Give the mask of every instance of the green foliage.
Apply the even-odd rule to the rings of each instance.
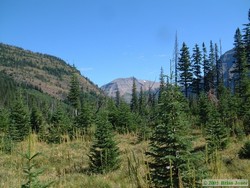
[[[201,82],[202,78],[201,73],[201,65],[202,55],[200,50],[198,44],[196,44],[193,50],[192,61],[193,65],[192,63],[194,77],[192,83],[193,87],[191,88],[193,88],[193,92],[197,95],[199,95],[201,91]]]
[[[204,122],[205,124],[206,136],[206,140],[208,144],[208,149],[210,154],[212,154],[214,151],[219,150],[225,149],[228,143],[229,130],[225,127],[225,125],[222,121],[220,117],[220,115],[214,103],[211,102],[213,101],[207,100],[206,103],[206,109],[204,113],[204,116],[207,117],[206,121]]]
[[[9,115],[10,122],[9,127],[7,131],[10,137],[13,141],[18,141],[16,142],[23,141],[25,137],[29,134],[29,130],[30,126],[29,121],[30,123],[28,112],[26,108],[23,104],[22,99],[20,96],[16,101],[15,100],[12,109],[11,107],[10,116]]]
[[[130,108],[132,112],[138,112],[138,100],[137,91],[136,84],[136,80],[137,79],[133,78],[132,94],[132,98],[130,104]]]
[[[114,101],[110,100],[108,104],[107,110],[108,112],[108,119],[111,124],[112,124],[113,128],[113,129],[122,134],[131,132],[136,130],[137,127],[136,126],[135,117],[138,117],[133,113],[131,112],[128,104],[123,101],[121,101],[120,106],[117,108],[114,103]]]
[[[50,187],[50,185],[54,182],[44,183],[40,182],[38,178],[43,172],[44,170],[40,168],[41,169],[35,169],[35,163],[33,162],[41,153],[38,152],[34,154],[31,154],[30,137],[29,138],[29,143],[27,152],[25,154],[21,154],[22,158],[25,160],[26,164],[26,165],[23,169],[24,174],[27,180],[26,183],[22,184],[21,188],[46,188]]]
[[[146,154],[150,157],[149,165],[150,171],[149,178],[152,184],[156,187],[179,187],[183,184],[187,185],[188,183],[186,179],[189,178],[186,176],[188,159],[191,157],[190,153],[191,145],[190,141],[187,136],[188,136],[188,124],[187,117],[183,109],[187,106],[183,103],[179,101],[183,101],[183,95],[177,90],[179,89],[172,86],[165,92],[163,92],[163,99],[159,106],[160,119],[161,119],[160,123],[155,129],[153,135],[150,139],[150,151]]]
[[[244,159],[250,159],[250,140],[246,141],[244,145],[240,150],[238,154],[239,154],[239,158]]]
[[[76,112],[77,112],[78,108],[79,110],[80,104],[80,93],[79,82],[76,74],[73,74],[71,78],[70,89],[68,96],[68,99],[71,105],[75,108]],[[77,115],[77,113],[75,114]]]
[[[39,112],[39,110],[35,107],[33,107],[31,113],[30,117],[30,121],[32,132],[38,133],[43,122],[43,118],[41,112]]]
[[[99,117],[97,121],[97,127],[95,135],[95,139],[93,144],[90,149],[90,152],[89,157],[90,161],[89,168],[90,166],[90,171],[94,173],[106,173],[118,169],[120,165],[120,161],[119,156],[120,155],[119,150],[115,141],[114,140],[114,136],[112,132],[112,127],[108,120],[108,116],[104,113],[99,116]]]
[[[56,144],[61,143],[62,139],[63,139],[62,136],[68,134],[71,138],[73,135],[73,129],[72,124],[71,124],[67,114],[64,111],[61,105],[58,105],[56,110],[52,115],[50,122],[42,124],[42,125],[39,132],[39,139],[48,143],[54,143]]]
[[[15,145],[15,144],[12,140],[9,134],[4,134],[1,139],[1,144],[0,142],[1,149],[4,153],[9,154],[11,154]]]
[[[81,131],[86,132],[90,127],[94,121],[94,118],[92,110],[88,104],[83,104],[79,114],[75,117],[75,123],[76,127],[80,129]]]
[[[9,125],[9,116],[8,112],[4,109],[0,108],[0,132],[6,132]]]
[[[166,85],[165,82],[163,69],[161,66],[160,79],[159,77],[160,82],[159,93],[158,97],[158,101],[160,101],[162,96],[162,94],[165,90]]]
[[[191,62],[190,57],[189,50],[186,44],[184,42],[180,51],[181,51],[178,65],[178,69],[180,73],[180,78],[179,83],[184,87],[184,91],[186,98],[188,95],[188,88],[190,84],[192,81],[192,76],[193,78],[192,71]]]
[[[15,97],[16,91],[16,84],[10,77],[6,75],[2,72],[0,72],[0,97],[1,95],[0,102],[1,106],[10,106]]]

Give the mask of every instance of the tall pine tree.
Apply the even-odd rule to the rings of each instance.
[[[163,91],[164,91],[166,86],[165,85],[164,74],[163,69],[161,66],[160,79],[160,85],[159,92],[158,101],[160,101]]]
[[[192,77],[193,77],[192,73],[192,69],[191,64],[189,50],[186,44],[184,42],[180,51],[181,51],[179,60],[178,64],[178,68],[180,77],[179,83],[184,87],[184,91],[186,98],[188,95],[188,90],[189,86],[192,81]]]
[[[70,86],[70,90],[68,95],[68,99],[70,103],[74,109],[75,110],[74,115],[77,115],[78,113],[79,107],[80,109],[80,93],[79,82],[76,74],[73,74],[71,78]]]
[[[132,112],[138,112],[138,100],[137,91],[136,84],[136,80],[133,76],[132,94],[132,98],[130,103],[130,107]]]
[[[209,91],[209,82],[208,77],[210,69],[209,62],[207,56],[207,50],[204,42],[202,45],[203,56],[202,54],[202,58],[203,66],[204,78],[204,82],[203,80],[204,86],[204,91],[207,92]]]
[[[193,65],[193,71],[194,75],[193,82],[193,91],[196,95],[200,95],[201,89],[202,91],[201,86],[201,82],[202,78],[201,73],[201,63],[202,57],[201,52],[199,48],[198,44],[195,44],[195,46],[193,50],[192,60],[193,64],[192,67]]]

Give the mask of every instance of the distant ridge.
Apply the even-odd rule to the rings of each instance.
[[[101,87],[101,88],[104,92],[106,94],[110,97],[115,97],[116,95],[117,90],[119,90],[120,94],[121,98],[122,97],[128,102],[130,101],[132,92],[133,80],[134,77],[131,77],[127,78],[119,78],[114,80],[109,83],[102,86]],[[159,88],[160,84],[159,82],[155,82],[147,80],[137,79],[135,77],[137,91],[138,91],[139,93],[141,86],[144,91],[148,91],[149,89],[149,88],[153,91],[157,90]]]

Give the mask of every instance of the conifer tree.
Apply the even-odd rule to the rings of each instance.
[[[193,64],[193,71],[194,75],[193,82],[193,92],[198,95],[200,94],[201,90],[201,78],[202,80],[201,71],[201,61],[202,57],[201,52],[199,48],[198,44],[196,44],[193,50],[192,60]]]
[[[30,119],[31,128],[33,132],[38,133],[43,122],[42,114],[40,113],[36,107],[33,107],[31,112]]]
[[[243,40],[245,48],[247,61],[248,66],[250,66],[250,10],[249,8],[248,15],[248,23],[243,25],[246,27],[242,30],[244,30]]]
[[[80,93],[79,82],[76,74],[73,74],[71,78],[70,86],[70,90],[68,95],[68,99],[70,103],[75,110],[75,114],[76,116],[80,107]]]
[[[29,121],[30,122],[28,113],[27,109],[24,105],[22,100],[21,93],[18,98],[15,100],[13,105],[11,109],[9,118],[10,120],[10,124],[8,129],[8,133],[11,139],[11,140],[19,142],[19,141],[23,141],[28,134],[29,134],[30,125]]]
[[[234,47],[235,45],[234,52],[235,50],[234,56],[236,60],[235,63],[235,70],[233,71],[237,76],[235,82],[235,93],[239,95],[240,96],[242,96],[242,83],[243,77],[246,75],[242,75],[245,73],[246,65],[246,55],[244,45],[242,38],[242,36],[239,28],[238,27],[235,33],[234,40]]]
[[[178,68],[180,76],[180,78],[179,83],[184,87],[184,91],[186,98],[188,95],[188,88],[190,84],[192,81],[192,76],[193,78],[192,71],[190,57],[189,50],[185,43],[183,43],[182,47],[180,51],[181,51],[179,60],[178,64]]]
[[[214,151],[217,150],[223,149],[226,147],[228,139],[228,134],[227,129],[220,114],[218,110],[217,103],[208,98],[208,96],[203,93],[200,95],[199,102],[199,109],[200,123],[204,128],[205,126],[206,134],[206,139],[207,141],[210,154]]]
[[[50,133],[45,138],[48,143],[60,143],[62,138],[61,136],[64,134],[68,133],[71,127],[70,122],[67,115],[64,112],[61,106],[59,105],[58,105],[56,110],[52,115],[50,122],[51,124],[48,131]]]
[[[225,125],[221,119],[217,109],[215,105],[209,101],[208,106],[208,114],[207,116],[209,117],[207,122],[206,123],[206,140],[208,144],[209,153],[211,154],[218,150],[220,150],[225,149],[228,143],[228,129],[226,129]]]
[[[236,69],[233,71],[237,74],[236,83],[236,93],[240,98],[241,102],[240,103],[240,115],[243,119],[245,125],[245,129],[246,133],[250,133],[250,125],[249,127],[250,119],[250,51],[249,53],[250,47],[250,23],[246,24],[245,23],[246,28],[244,28],[244,34],[242,37],[239,27],[236,31],[235,36],[235,44],[234,42],[235,48],[235,52],[234,56],[236,60],[235,65],[236,63]],[[249,23],[250,21],[250,9],[249,11],[248,17]]]
[[[207,80],[208,84],[207,82],[209,89],[208,87],[208,92],[210,89],[214,89],[215,71],[215,55],[213,43],[214,42],[210,41],[210,47],[208,61],[208,69]]]
[[[139,100],[139,114],[142,116],[146,114],[146,97],[144,92],[142,86],[140,87]]]
[[[90,106],[87,104],[83,104],[81,108],[80,112],[76,117],[75,124],[76,122],[76,127],[83,131],[84,132],[86,132],[93,122],[94,118],[93,116],[93,112],[91,110]]]
[[[209,91],[209,83],[208,76],[210,69],[209,62],[207,58],[207,50],[204,42],[202,45],[203,56],[202,54],[202,58],[203,65],[204,79],[204,91],[207,92]]]
[[[190,148],[191,146],[190,141],[187,137],[188,129],[188,123],[186,114],[183,110],[186,106],[182,101],[184,101],[182,95],[178,90],[179,89],[170,85],[167,91],[163,92],[163,96],[161,104],[159,104],[159,108],[160,120],[159,125],[155,129],[153,135],[150,139],[150,151],[146,153],[150,158],[149,165],[150,171],[149,178],[154,187],[179,187],[184,185],[184,187],[189,187],[186,180],[187,176],[187,169],[188,159],[190,156]]]
[[[90,149],[89,160],[90,158],[89,168],[90,166],[90,171],[94,173],[106,173],[118,169],[120,165],[120,161],[119,156],[120,155],[119,150],[115,141],[114,140],[114,135],[112,132],[112,127],[108,120],[108,119],[107,115],[103,112],[98,119],[97,123],[97,127],[95,135],[95,139],[93,144]]]
[[[1,132],[5,132],[5,134],[9,125],[9,115],[5,109],[0,108],[0,130]]]
[[[138,100],[137,91],[136,84],[136,80],[133,76],[133,80],[132,93],[132,98],[130,104],[130,108],[132,112],[138,112]]]
[[[160,85],[159,90],[158,103],[160,101],[162,94],[165,89],[165,85],[164,74],[163,69],[161,66],[160,79]]]
[[[218,49],[218,46],[215,42],[215,63],[216,63],[215,68],[216,82],[215,80],[216,85],[217,95],[218,98],[218,89],[220,84],[223,84],[222,73],[222,69],[221,71],[222,67],[220,66],[222,66],[220,61]]]
[[[119,88],[117,88],[115,99],[116,105],[116,107],[119,107],[121,100]]]

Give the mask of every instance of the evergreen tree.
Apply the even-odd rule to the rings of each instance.
[[[12,141],[23,141],[25,138],[29,133],[30,126],[29,122],[30,122],[28,113],[27,109],[24,105],[22,101],[21,95],[15,100],[10,112],[10,118],[9,116],[10,121],[9,130],[8,128],[8,133]]]
[[[30,119],[31,128],[33,132],[38,133],[43,122],[42,114],[40,113],[36,107],[33,107],[31,112]]]
[[[5,132],[5,134],[9,125],[9,115],[5,109],[0,108],[0,132]]]
[[[160,101],[162,94],[165,89],[165,85],[164,74],[163,69],[161,66],[160,79],[160,85],[159,90],[158,103]]]
[[[235,63],[235,70],[233,71],[237,76],[236,75],[235,86],[235,93],[239,95],[240,96],[242,96],[243,92],[242,89],[242,83],[243,77],[246,75],[242,75],[246,72],[246,55],[244,45],[242,38],[242,36],[239,28],[238,27],[235,33],[234,40],[234,47],[235,45],[234,52],[235,50],[234,56],[236,60]]]
[[[132,94],[132,98],[130,104],[130,108],[132,112],[138,112],[138,102],[137,91],[136,84],[136,80],[137,79],[133,78]]]
[[[117,88],[115,100],[116,104],[116,107],[120,107],[119,106],[121,102],[121,100],[119,88]]]
[[[201,78],[202,80],[201,71],[201,61],[202,57],[201,52],[199,48],[198,44],[196,44],[193,50],[192,63],[193,61],[193,71],[194,75],[193,82],[193,92],[198,95],[200,94],[201,90]]]
[[[228,143],[228,132],[222,120],[221,119],[217,109],[215,105],[209,101],[208,112],[207,116],[209,117],[207,122],[206,123],[206,140],[208,144],[209,153],[211,154],[218,150],[220,150],[225,149]]]
[[[68,117],[63,110],[61,106],[62,105],[58,105],[56,110],[52,115],[50,122],[51,123],[49,127],[48,128],[48,135],[45,136],[45,141],[49,143],[60,143],[62,139],[62,135],[71,132],[72,129],[69,118]]]
[[[208,61],[208,69],[207,80],[208,84],[207,82],[209,88],[207,88],[209,92],[210,89],[214,89],[215,71],[215,56],[213,43],[214,42],[210,41],[210,47]]]
[[[79,114],[77,115],[75,121],[77,129],[78,128],[84,132],[86,132],[93,122],[94,118],[93,116],[93,112],[91,110],[90,106],[87,104],[83,104]]]
[[[180,51],[181,51],[179,60],[178,65],[178,69],[180,74],[180,78],[179,83],[184,87],[184,91],[186,98],[188,95],[188,88],[190,84],[192,81],[192,76],[193,78],[191,64],[190,59],[189,50],[185,43],[183,43],[182,47]]]
[[[187,183],[187,174],[188,158],[190,158],[190,150],[191,145],[190,141],[187,136],[188,130],[188,124],[187,117],[184,111],[183,111],[186,107],[183,102],[183,98],[181,94],[176,87],[170,86],[167,91],[163,93],[162,103],[159,104],[160,123],[155,129],[153,135],[150,139],[150,151],[146,153],[150,158],[149,164],[150,172],[149,176],[151,181],[154,187],[181,187],[179,186],[189,187]]]
[[[75,110],[75,115],[77,115],[80,105],[80,93],[79,82],[76,74],[73,74],[71,78],[70,86],[70,90],[68,95],[68,99],[70,103]]]
[[[216,67],[215,65],[216,72],[215,70],[216,79],[215,83],[216,83],[217,96],[218,98],[218,89],[220,84],[223,84],[222,74],[222,70],[220,69],[222,69],[221,65],[222,67],[220,60],[218,52],[218,47],[216,43],[215,44],[215,59]]]
[[[99,118],[97,122],[97,127],[95,135],[95,139],[93,144],[90,149],[89,160],[90,158],[90,164],[89,164],[91,172],[96,173],[105,173],[118,169],[120,165],[120,161],[119,156],[120,155],[119,150],[115,141],[114,140],[114,136],[111,129],[112,127],[108,120],[107,116],[106,114],[102,114]]]
[[[146,97],[144,92],[142,86],[140,87],[139,100],[139,114],[142,116],[146,114]]]
[[[199,101],[199,107],[200,111],[199,112],[200,119],[200,123],[204,128],[205,126],[206,134],[206,139],[207,141],[210,154],[217,150],[223,149],[226,147],[228,139],[228,133],[224,123],[219,112],[218,111],[217,103],[211,99],[209,99],[203,92],[200,96]]]
[[[204,80],[204,91],[207,92],[208,92],[210,87],[209,88],[209,83],[208,76],[210,69],[209,62],[207,58],[207,50],[204,42],[202,45],[203,56],[202,54],[202,58],[203,64]]]
[[[243,40],[245,48],[247,61],[247,65],[250,66],[250,10],[249,8],[248,15],[248,23],[243,25],[246,27],[242,30],[244,30]]]

